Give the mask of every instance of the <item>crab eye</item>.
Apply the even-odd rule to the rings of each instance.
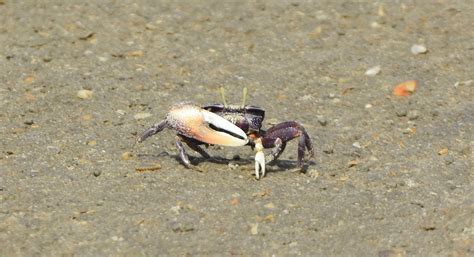
[[[210,104],[208,105],[202,106],[202,108],[211,112],[215,112],[214,113],[218,112],[222,112],[224,110],[225,106],[222,104]]]
[[[255,106],[254,106],[249,105],[244,107],[246,113],[251,114],[257,116],[261,116],[262,118],[263,119],[265,115],[265,110],[263,108]]]

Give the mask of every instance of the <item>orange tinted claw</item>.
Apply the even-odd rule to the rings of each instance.
[[[247,135],[239,128],[230,122],[218,115],[191,104],[183,104],[172,108],[168,114],[167,119],[168,124],[175,129],[181,134],[208,144],[228,146],[242,146],[248,143]]]

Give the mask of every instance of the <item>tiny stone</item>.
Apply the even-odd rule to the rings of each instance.
[[[129,152],[123,152],[121,156],[122,160],[129,160],[132,156],[133,155]]]
[[[408,116],[407,115],[407,109],[405,108],[397,108],[395,111],[397,116],[400,117]]]
[[[323,146],[323,152],[327,154],[333,154],[334,152],[334,148],[333,150],[332,146]]]
[[[373,28],[378,28],[382,26],[377,22],[373,22],[369,25]]]
[[[100,176],[102,172],[100,171],[102,170],[95,170],[93,173],[94,176],[96,177]]]
[[[263,206],[266,208],[269,209],[274,209],[275,207],[275,205],[274,204],[270,202],[271,203],[269,203]]]
[[[438,151],[438,155],[447,155],[449,152],[448,148],[444,148]]]
[[[47,146],[47,150],[52,153],[55,154],[59,154],[60,152],[60,148],[56,146]]]
[[[354,147],[360,149],[362,148],[359,142],[355,142],[351,145]]]
[[[228,167],[232,170],[234,170],[238,168],[240,166],[238,164],[231,162],[229,162]]]
[[[105,62],[109,59],[106,57],[98,57],[99,61],[104,62]]]
[[[357,165],[360,163],[356,160],[352,160],[348,162],[348,167],[352,167]]]
[[[423,54],[427,52],[427,48],[423,45],[420,45],[416,44],[411,47],[411,52],[416,55],[419,54]]]
[[[139,57],[143,56],[144,52],[142,50],[138,50],[136,51],[132,51],[127,53],[127,56],[134,57]]]
[[[327,125],[327,120],[323,117],[325,116],[319,115],[316,116],[318,121],[320,124],[320,125],[325,126]]]
[[[381,69],[381,67],[382,66],[379,65],[375,66],[369,69],[365,72],[365,75],[372,77],[380,73]]]
[[[311,95],[305,95],[301,97],[300,96],[299,100],[304,101],[309,101],[314,100],[314,97]]]
[[[77,92],[77,97],[81,99],[87,99],[92,97],[93,93],[93,91],[84,89],[82,89]]]
[[[335,94],[334,93],[331,93],[327,96],[330,96],[328,97],[332,99],[335,98]]]
[[[419,115],[418,111],[414,110],[410,110],[412,111],[408,111],[407,116],[409,120],[416,120],[419,116]]]
[[[258,233],[258,223],[253,223],[255,224],[251,224],[251,231],[250,231],[252,235],[257,235]]]
[[[451,155],[449,155],[445,157],[444,160],[446,165],[450,165],[450,164],[454,163],[455,160],[453,156]]]
[[[314,179],[318,178],[320,175],[320,174],[316,169],[313,169],[309,170],[307,174],[308,174],[308,176]]]
[[[152,116],[152,114],[150,113],[138,113],[134,115],[134,119],[139,120],[148,118]]]
[[[338,98],[336,98],[332,99],[333,104],[334,103],[338,103],[342,101]]]
[[[34,121],[32,120],[27,120],[29,121],[25,121],[24,124],[27,125],[33,125],[34,123]]]
[[[127,113],[123,110],[119,109],[116,111],[119,115],[124,115]]]
[[[371,104],[366,104],[365,107],[367,109],[369,109],[373,107]]]

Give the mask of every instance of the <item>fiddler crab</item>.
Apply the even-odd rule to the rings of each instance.
[[[171,108],[165,119],[155,124],[146,130],[136,139],[140,143],[166,128],[175,130],[177,134],[175,144],[179,152],[179,156],[186,168],[193,168],[185,150],[183,143],[207,159],[211,156],[199,146],[220,145],[234,147],[248,145],[255,150],[255,173],[256,179],[265,176],[265,165],[273,163],[281,154],[284,150],[288,141],[299,137],[297,166],[302,170],[304,163],[305,148],[308,150],[310,158],[315,156],[311,140],[304,127],[296,121],[288,121],[280,123],[266,130],[261,129],[265,113],[263,108],[245,104],[247,90],[244,88],[242,105],[228,105],[225,100],[223,87],[221,90],[223,104],[211,104],[200,106],[190,103],[180,103]],[[273,147],[268,161],[265,160],[264,149]]]

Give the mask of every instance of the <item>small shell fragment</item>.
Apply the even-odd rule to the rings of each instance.
[[[393,94],[397,96],[408,96],[412,94],[415,90],[417,85],[417,81],[415,80],[408,80],[410,81],[406,81],[396,86],[395,87],[393,90]]]
[[[93,93],[93,91],[84,89],[82,89],[77,92],[77,97],[81,99],[87,99],[92,97]]]
[[[427,49],[424,45],[414,44],[411,48],[411,52],[416,55],[420,54],[424,54],[427,53]]]
[[[138,113],[134,115],[134,119],[139,120],[148,118],[152,116],[152,114],[150,113]]]
[[[372,77],[380,73],[381,69],[381,67],[382,66],[379,65],[375,66],[369,69],[365,72],[365,75]]]

